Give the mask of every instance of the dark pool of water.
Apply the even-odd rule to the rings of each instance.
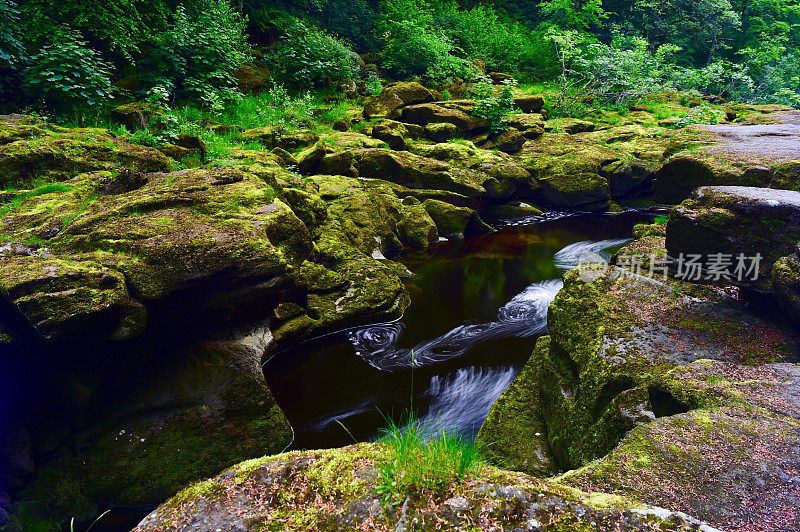
[[[546,307],[559,288],[563,269],[582,251],[597,251],[604,246],[575,243],[630,238],[633,225],[652,219],[650,214],[632,212],[618,215],[577,215],[508,226],[491,235],[434,245],[426,251],[398,257],[415,275],[407,283],[413,302],[399,322],[359,328],[312,340],[277,353],[265,366],[265,373],[274,395],[295,429],[295,449],[332,447],[375,438],[389,417],[397,420],[412,409],[432,426],[458,431],[469,437],[476,434],[496,398],[507,388],[531,353],[537,337],[546,326]]]

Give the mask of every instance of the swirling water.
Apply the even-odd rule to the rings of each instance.
[[[413,301],[401,320],[356,328],[295,346],[275,356],[264,368],[271,388],[296,430],[296,448],[340,445],[374,438],[390,417],[396,418],[411,408],[430,431],[451,430],[473,437],[498,397],[508,387],[531,352],[537,337],[546,332],[547,308],[562,286],[561,275],[581,262],[608,261],[612,249],[627,243],[633,224],[648,220],[648,215],[631,213],[617,216],[581,215],[532,221],[526,225],[505,225],[497,233],[480,238],[439,244],[424,252],[399,257],[416,276],[407,284]]]

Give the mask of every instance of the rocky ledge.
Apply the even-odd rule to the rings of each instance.
[[[381,463],[387,460],[385,449],[379,444],[361,444],[357,446],[332,451],[296,452],[242,463],[214,478],[189,487],[161,506],[140,523],[135,532],[210,530],[260,531],[265,530],[494,530],[616,530],[625,531],[700,530],[712,532],[712,528],[682,514],[633,502],[623,498],[587,492],[486,466],[480,475],[466,478],[447,487],[444,492],[411,494],[403,500],[387,504],[378,490]]]
[[[796,340],[786,321],[776,317],[775,304],[744,287],[734,287],[725,281],[709,284],[689,283],[659,269],[655,278],[630,269],[630,256],[640,257],[647,273],[648,263],[666,257],[672,243],[706,239],[704,252],[712,253],[729,244],[732,235],[753,247],[748,237],[771,238],[749,223],[736,224],[740,231],[708,233],[683,219],[708,197],[720,207],[763,208],[761,221],[766,224],[777,218],[790,225],[788,213],[800,193],[772,192],[782,202],[762,202],[763,189],[699,189],[694,198],[673,212],[668,222],[636,229],[641,238],[618,252],[618,263],[629,267],[586,265],[565,275],[565,287],[550,307],[548,319],[550,334],[540,339],[528,364],[507,392],[495,404],[478,437],[495,462],[508,468],[543,475],[558,475],[555,481],[581,489],[619,495],[684,512],[727,530],[793,530],[800,526],[798,468],[800,461],[800,375]],[[777,247],[773,246],[756,246],[766,254]]]

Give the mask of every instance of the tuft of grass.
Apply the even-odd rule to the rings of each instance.
[[[427,427],[413,416],[409,416],[405,423],[399,425],[392,420],[388,420],[388,427],[379,441],[388,447],[386,461],[378,466],[379,475],[378,490],[385,502],[400,502],[408,495],[428,493],[439,494],[447,490],[455,483],[470,475],[480,473],[484,465],[480,451],[475,443],[459,434],[440,429],[432,439],[428,435]]]

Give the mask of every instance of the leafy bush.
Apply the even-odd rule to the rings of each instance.
[[[19,70],[25,60],[25,55],[22,40],[22,32],[20,31],[19,12],[14,2],[10,0],[0,0],[0,100],[10,103],[17,99],[18,87],[20,81]]]
[[[307,25],[296,19],[288,29],[271,55],[271,61],[275,66],[279,77],[285,82],[298,87],[309,88],[327,86],[337,82],[357,77],[356,54],[342,41],[315,27]]]
[[[455,23],[450,26],[449,36],[456,45],[463,50],[468,59],[480,59],[484,64],[487,71],[520,71],[551,78],[555,72],[555,55],[551,44],[547,42],[542,33],[538,31],[533,31],[519,23],[501,19],[497,11],[490,6],[481,5],[469,10],[458,10],[454,1],[450,6],[451,18]]]
[[[483,462],[479,451],[474,443],[457,434],[448,433],[443,430],[430,440],[426,439],[426,428],[412,418],[402,428],[392,421],[380,441],[388,446],[386,461],[377,467],[380,475],[378,490],[386,502],[400,503],[407,494],[420,495],[425,492],[436,492],[446,489],[469,474],[480,472]]]
[[[508,128],[508,117],[515,112],[512,87],[516,86],[516,81],[512,80],[504,81],[502,86],[498,89],[493,86],[488,78],[483,78],[471,88],[470,94],[478,102],[472,114],[478,117],[487,120],[493,133],[501,133]]]
[[[468,60],[462,58],[463,52],[437,27],[434,12],[428,4],[422,0],[382,1],[379,28],[383,36],[384,46],[381,56],[383,66],[399,77],[424,77],[432,81],[442,82],[454,77],[468,78],[474,76],[475,70]]]
[[[707,105],[701,105],[690,110],[687,115],[680,119],[676,126],[680,128],[695,124],[701,124],[714,125],[726,121],[726,113],[718,109],[715,109]]]
[[[373,75],[365,83],[365,88],[368,94],[375,96],[381,94],[384,89],[384,86],[380,79],[377,76]]]
[[[189,9],[181,5],[177,9],[173,23],[160,40],[149,61],[151,72],[149,77],[150,85],[167,87],[174,97],[184,97],[192,99],[213,98],[228,98],[235,95],[233,72],[248,60],[245,32],[246,20],[225,0],[195,0]]]
[[[10,0],[0,0],[0,68],[16,68],[22,62],[24,55],[24,49],[22,43],[22,34],[20,30],[19,11],[15,3]]]
[[[581,116],[607,105],[622,107],[645,95],[675,88],[684,74],[671,60],[677,49],[674,45],[664,45],[651,53],[646,40],[616,33],[610,44],[603,44],[589,39],[575,31],[558,32],[552,29],[548,35],[555,45],[562,71],[559,81],[559,92],[555,108],[563,116]]]
[[[99,109],[111,98],[110,66],[102,60],[100,53],[90,47],[81,38],[79,33],[65,26],[59,29],[52,39],[52,43],[44,46],[30,58],[30,63],[24,72],[24,81],[26,92],[30,97],[43,103],[45,108],[61,119],[70,111],[80,111],[88,108]]]
[[[726,60],[720,60],[700,69],[686,69],[682,81],[683,87],[698,90],[703,93],[708,94],[722,95],[728,97],[734,95],[743,100],[749,99],[754,93],[755,85],[749,74],[747,64],[736,64]]]
[[[27,41],[35,44],[49,40],[52,33],[64,22],[68,22],[72,28],[79,31],[102,52],[110,52],[128,62],[132,61],[146,45],[152,44],[166,27],[169,11],[165,0],[118,0],[97,2],[93,0],[27,0],[20,3],[25,27],[25,36]]]

